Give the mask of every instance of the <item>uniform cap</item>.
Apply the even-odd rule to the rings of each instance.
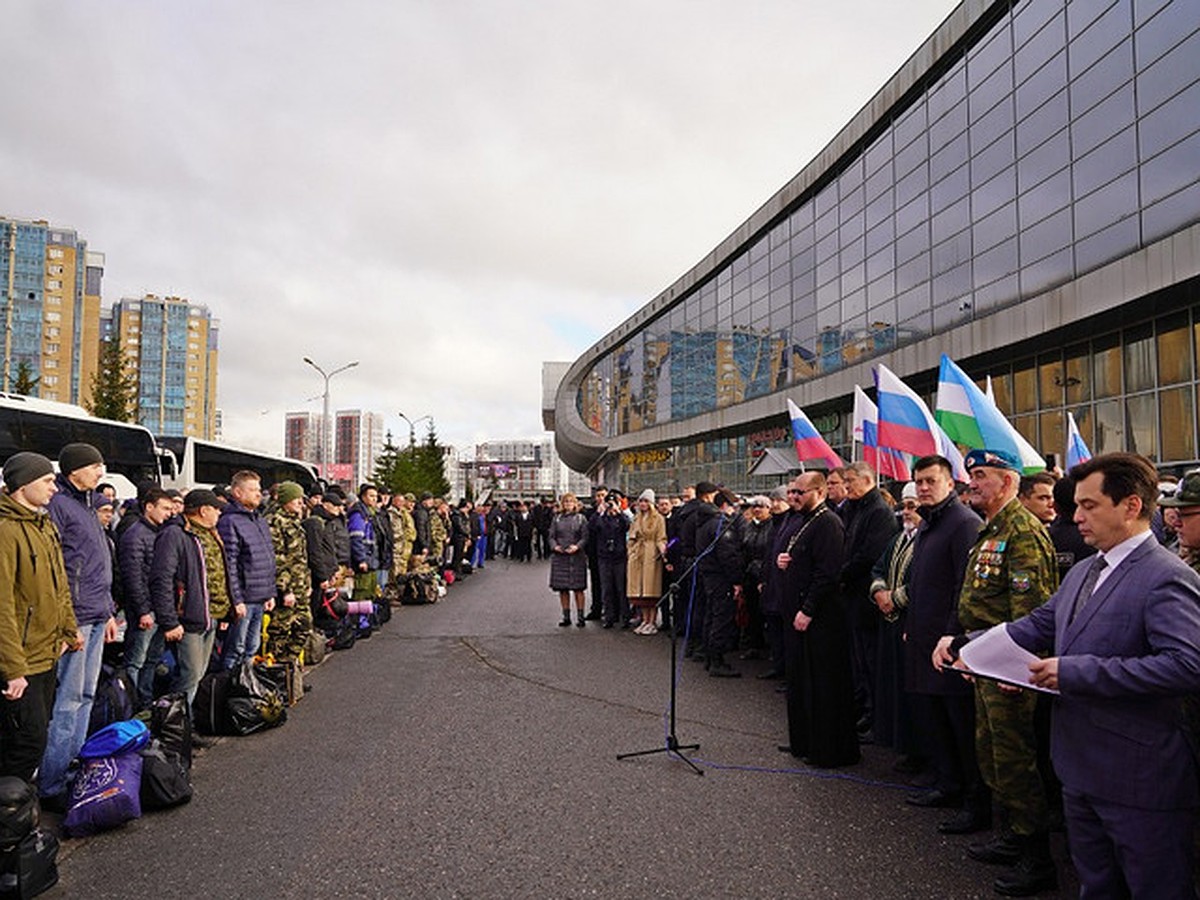
[[[1023,470],[1020,460],[1011,452],[1004,450],[975,449],[970,451],[966,456],[964,462],[965,469],[969,472],[976,467],[983,466],[1013,471],[1021,474]]]

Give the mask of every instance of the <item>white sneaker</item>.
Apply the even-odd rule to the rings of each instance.
[[[632,629],[634,633],[640,635],[645,634],[645,622]]]
[[[657,634],[659,629],[653,624],[646,624],[643,629],[641,633],[647,635],[652,635]]]

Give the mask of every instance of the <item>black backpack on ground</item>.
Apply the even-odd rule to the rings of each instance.
[[[177,755],[166,750],[161,742],[156,739],[140,751],[142,758],[142,774],[140,788],[140,799],[143,810],[159,810],[186,803],[192,798],[193,789],[187,769]]]
[[[133,718],[135,710],[135,691],[122,667],[114,664],[103,663],[98,681],[89,720],[88,735],[112,723]]]

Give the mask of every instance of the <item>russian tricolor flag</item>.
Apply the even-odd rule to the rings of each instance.
[[[830,469],[843,467],[845,463],[822,437],[805,414],[792,400],[788,398],[788,408],[798,460],[802,462],[809,460],[824,460]]]
[[[954,478],[964,482],[968,480],[962,454],[938,424],[922,399],[882,363],[875,370],[878,404],[878,444],[918,456],[938,454],[949,460],[954,470]]]
[[[853,428],[854,438],[863,444],[863,459],[880,475],[907,482],[911,477],[907,461],[902,453],[885,447],[880,447],[878,441],[878,411],[876,406],[856,384],[854,396]]]
[[[878,438],[880,444],[918,456],[933,455],[941,452],[936,436],[938,426],[921,398],[884,365],[880,364],[875,369],[878,403]]]
[[[1066,452],[1066,464],[1068,471],[1075,466],[1090,459],[1092,455],[1086,444],[1083,440],[1072,412],[1067,412],[1068,432]]]

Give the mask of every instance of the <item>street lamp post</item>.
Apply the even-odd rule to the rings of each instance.
[[[330,418],[330,395],[329,384],[332,377],[344,371],[359,365],[358,361],[350,362],[328,373],[309,357],[304,357],[303,361],[318,371],[324,379],[323,402],[323,414],[321,444],[321,463],[322,477],[328,481],[329,477],[330,455],[329,451],[331,423]]]
[[[433,421],[430,415],[419,416],[416,420],[410,420],[403,412],[398,412],[399,417],[403,419],[409,425],[410,435],[410,450],[415,447],[415,425],[424,420]]]

